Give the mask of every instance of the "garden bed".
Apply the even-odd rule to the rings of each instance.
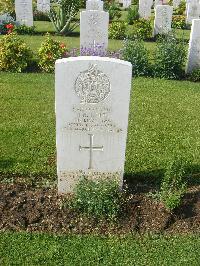
[[[14,184],[0,184],[0,231],[10,230],[17,231],[38,232],[83,234],[94,233],[107,235],[108,234],[124,234],[132,232],[145,233],[149,232],[160,233],[197,233],[200,229],[200,186],[194,186],[190,188],[186,194],[180,207],[176,209],[172,214],[165,209],[162,204],[158,203],[141,191],[141,186],[138,192],[136,190],[129,202],[124,207],[124,211],[117,222],[109,222],[105,220],[99,220],[92,218],[88,218],[73,210],[62,203],[67,200],[62,196],[59,196],[56,189],[44,188],[34,188],[17,182]]]

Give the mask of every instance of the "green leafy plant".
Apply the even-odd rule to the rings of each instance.
[[[151,22],[152,21],[141,18],[142,19],[135,20],[131,29],[128,33],[128,37],[131,39],[137,39],[135,38],[144,39],[142,40],[150,39],[152,37],[152,33],[153,29],[152,28]]]
[[[109,27],[109,38],[112,39],[124,39],[126,37],[127,25],[125,22],[112,22]]]
[[[184,15],[186,8],[186,1],[184,0],[182,0],[178,7],[174,10],[174,14],[177,15]]]
[[[16,34],[12,33],[4,36],[0,40],[0,69],[1,71],[20,72],[24,71],[28,66],[30,63],[32,59],[32,53],[30,49],[23,40],[20,39]]]
[[[43,11],[38,11],[36,8],[33,13],[34,21],[50,21],[50,19],[47,13],[41,12]]]
[[[109,0],[111,1],[105,1],[104,6],[105,10],[109,13],[109,20],[111,21],[115,19],[119,19],[121,17],[121,13],[119,7],[119,5],[113,0]]]
[[[45,72],[49,72],[49,73],[54,71],[55,63],[56,60],[61,58],[65,56],[67,51],[65,44],[61,43],[58,41],[52,39],[48,33],[46,36],[46,37],[39,50],[39,67]]]
[[[178,40],[173,36],[175,35],[167,35],[165,36],[160,38],[157,42],[157,46],[155,54],[155,56],[154,75],[157,77],[171,79],[178,79],[182,77],[183,77],[184,73],[183,67],[185,62],[186,56],[186,51],[185,46],[183,41]]]
[[[61,34],[66,35],[70,33],[78,26],[78,22],[75,19],[76,16],[79,10],[80,4],[80,2],[76,0],[62,0],[56,1],[58,0],[52,0],[50,8],[49,17],[53,24],[56,31],[56,32]]]
[[[122,51],[123,59],[127,61],[131,62],[131,63],[133,67],[133,76],[139,76],[148,75],[149,70],[148,53],[148,52],[144,45],[144,42],[140,40],[136,40],[132,41],[131,40],[127,40],[124,42],[124,46]]]
[[[12,15],[14,15],[15,11],[15,0],[0,0],[0,14],[8,13]]]
[[[200,82],[200,68],[194,70],[188,75],[188,79],[191,81],[196,82]]]
[[[104,179],[94,181],[86,178],[82,178],[76,187],[74,196],[71,201],[70,206],[74,209],[82,213],[99,219],[104,218],[111,220],[116,219],[120,212],[123,201],[123,196],[119,189],[119,184],[116,180],[112,180]]]
[[[134,21],[139,19],[139,8],[137,4],[136,6],[130,7],[128,10],[126,17],[126,21],[129,25],[133,25]]]
[[[21,35],[27,35],[25,34],[29,35],[33,35],[35,32],[35,27],[33,26],[29,27],[31,26],[21,25],[16,25],[14,29],[15,32]]]
[[[177,16],[173,16],[172,19],[172,28],[182,29],[186,29],[187,27],[186,21],[186,17],[184,15],[181,15]]]
[[[171,211],[180,205],[181,203],[182,198],[186,192],[186,183],[183,179],[185,174],[186,164],[183,159],[177,159],[169,163],[161,184],[160,196],[160,200],[163,202],[167,209]]]

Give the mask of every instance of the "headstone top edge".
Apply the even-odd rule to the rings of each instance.
[[[129,62],[124,60],[113,58],[107,57],[91,56],[78,56],[80,57],[76,57],[64,58],[56,60],[56,65],[59,64],[70,62],[83,61],[97,61],[106,62],[119,63],[124,65],[131,66],[132,68],[132,64]]]

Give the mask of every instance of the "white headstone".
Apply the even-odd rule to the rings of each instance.
[[[123,0],[123,8],[129,8],[131,6],[132,2],[131,0]]]
[[[32,0],[15,0],[15,5],[16,21],[23,25],[23,24],[30,27],[31,26],[33,26],[33,15]]]
[[[139,0],[139,14],[141,18],[143,18],[148,19],[151,15],[151,8],[153,4],[153,0]]]
[[[200,0],[186,0],[186,15],[187,15],[189,4],[199,4],[200,2]]]
[[[58,186],[59,193],[63,193],[72,192],[75,186],[81,177],[85,176],[96,179],[101,178],[116,178],[122,183],[123,179],[127,133],[129,106],[131,84],[132,72],[132,67],[130,63],[122,60],[103,57],[78,57],[74,58],[62,59],[56,61],[56,68],[55,72],[56,78],[56,116],[57,162]]]
[[[154,3],[154,7],[155,9],[157,5],[162,5],[163,4],[163,0],[155,0]]]
[[[155,11],[154,29],[154,36],[158,34],[167,34],[170,30],[171,32],[172,15],[173,11],[173,7],[168,5],[157,5]]]
[[[190,73],[191,71],[195,69],[200,68],[200,19],[194,19],[192,22],[192,26],[190,36],[189,48],[187,65],[186,68],[186,73]]]
[[[181,2],[181,0],[173,0],[173,7],[174,9],[178,8]]]
[[[96,10],[103,11],[103,1],[99,0],[89,0],[87,1],[86,2],[86,10]]]
[[[193,19],[199,19],[200,17],[200,5],[199,3],[191,2],[190,4],[189,2],[187,9],[187,13],[186,22],[189,24],[191,24]]]
[[[96,55],[99,55],[103,52],[107,52],[108,42],[108,33],[109,17],[109,13],[102,10],[101,9],[101,2],[103,1],[99,1],[91,0],[90,2],[96,3],[98,2],[99,4],[99,9],[97,10],[90,10],[82,11],[80,17],[80,39],[81,55],[88,54],[88,53],[84,51],[96,49]],[[91,3],[89,5],[87,4],[88,8],[91,7]],[[98,53],[99,50],[99,54]]]
[[[50,0],[37,0],[37,10],[41,12],[45,13],[50,11]]]

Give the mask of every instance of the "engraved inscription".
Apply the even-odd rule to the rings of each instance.
[[[75,82],[75,90],[76,94],[80,97],[81,101],[81,103],[94,103],[92,104],[98,103],[106,99],[110,92],[111,88],[110,82],[108,77],[104,73],[97,69],[97,67],[98,66],[90,64],[89,69],[81,73],[78,77]]]
[[[110,118],[111,108],[108,107],[104,105],[99,106],[99,105],[92,106],[88,104],[84,105],[76,106],[72,110],[76,113],[76,117],[75,121],[69,123],[66,127],[67,130],[81,131],[94,132],[113,132],[118,133],[122,131]]]

